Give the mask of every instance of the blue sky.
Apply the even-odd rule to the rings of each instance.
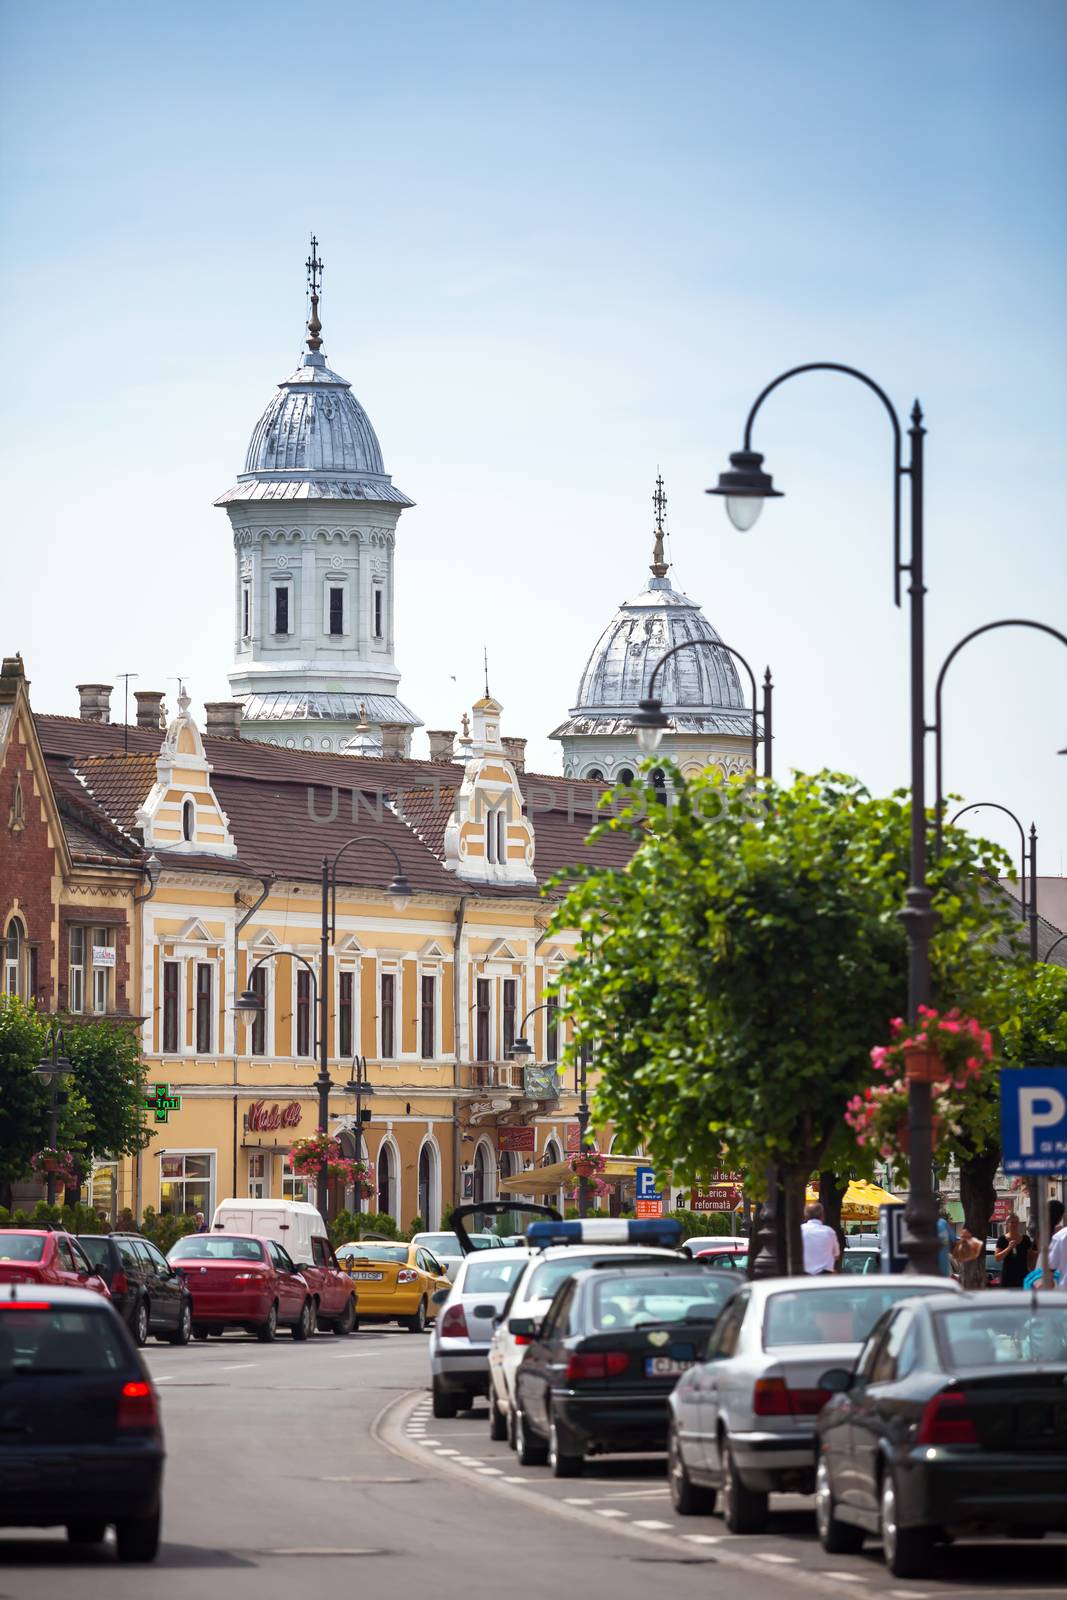
[[[996,616],[1033,616],[1064,628],[1067,328],[1064,306],[1067,10],[1059,3],[706,0],[702,3],[356,4],[13,5],[0,6],[0,126],[8,376],[1,393],[8,533],[0,592],[0,648],[23,650],[39,708],[74,711],[74,683],[137,670],[144,688],[186,673],[196,701],[225,696],[232,648],[232,542],[212,499],[233,481],[255,420],[301,348],[307,233],[323,241],[325,350],[369,410],[394,479],[418,504],[401,519],[397,632],[403,696],[431,727],[452,726],[478,690],[483,641],[508,732],[528,735],[535,766],[559,766],[546,733],[567,714],[585,659],[618,602],[641,589],[650,553],[650,496],[658,466],[667,480],[674,575],[731,643],[776,675],[777,770],[834,765],[883,790],[907,782],[907,619],[891,603],[889,434],[878,404],[838,378],[799,380],[767,407],[756,440],[786,495],[744,536],[703,493],[737,445],[749,400],[775,372],[802,360],[840,360],[869,369],[905,411],[918,393],[928,415],[929,673],[960,634]],[[1049,640],[1006,631],[971,647],[953,669],[946,701],[946,778],[966,798],[998,800],[1039,825],[1044,870],[1064,872],[1067,654]]]

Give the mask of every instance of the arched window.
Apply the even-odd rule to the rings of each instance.
[[[24,994],[25,929],[20,919],[15,915],[10,920],[4,945],[4,994],[20,997]]]
[[[195,803],[190,799],[184,799],[182,806],[182,837],[184,841],[189,842],[193,841],[195,836]]]
[[[615,777],[619,784],[632,784],[634,779],[634,773],[632,769],[626,768],[622,768]]]
[[[479,1143],[475,1153],[472,1180],[472,1202],[476,1204],[493,1198],[491,1181],[490,1162],[485,1143]]]
[[[549,1166],[559,1162],[562,1158],[560,1149],[558,1143],[554,1138],[550,1138],[546,1143],[542,1159],[542,1165]]]
[[[662,799],[666,793],[666,777],[662,769],[655,768],[650,775],[650,782],[658,797]]]
[[[417,1208],[426,1230],[437,1228],[437,1190],[438,1192],[436,1150],[428,1138],[420,1148],[418,1167],[418,1197]]]
[[[395,1154],[390,1142],[384,1140],[380,1147],[377,1166],[378,1212],[397,1217],[397,1194]]]
[[[587,777],[589,781],[603,781],[604,775],[601,769],[597,768],[593,768],[588,772]]]

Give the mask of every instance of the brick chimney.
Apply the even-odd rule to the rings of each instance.
[[[502,736],[502,742],[508,759],[518,774],[525,773],[525,756],[526,738]]]
[[[76,686],[79,694],[79,715],[81,720],[100,723],[110,723],[110,697],[113,686],[104,684],[84,684]]]
[[[408,746],[410,735],[410,730],[407,725],[402,724],[382,723],[381,728],[383,751],[383,756],[387,758],[406,758],[408,753]]]
[[[456,735],[456,730],[428,730],[428,735],[431,761],[446,762],[452,762]]]
[[[136,691],[134,696],[136,704],[136,722],[138,727],[151,730],[158,731],[160,726],[160,712],[164,696],[162,691]]]
[[[243,707],[243,702],[234,700],[204,703],[206,722],[205,731],[208,736],[218,737],[241,738],[240,729]]]

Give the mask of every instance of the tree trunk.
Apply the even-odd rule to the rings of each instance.
[[[789,1276],[803,1275],[804,1270],[801,1225],[803,1217],[807,1179],[810,1169],[807,1165],[803,1166],[791,1165],[783,1169],[786,1270]]]
[[[835,1230],[843,1254],[845,1247],[845,1238],[842,1222],[842,1209],[843,1201],[848,1185],[847,1179],[840,1183],[836,1173],[830,1170],[824,1170],[819,1173],[820,1187],[820,1201],[823,1207],[825,1223]]]
[[[986,1286],[985,1242],[989,1234],[991,1218],[996,1196],[994,1182],[995,1175],[1000,1163],[1001,1151],[999,1144],[992,1144],[984,1151],[960,1165],[960,1191],[964,1214],[964,1223],[974,1237],[981,1241],[983,1248],[976,1260],[961,1265],[961,1285],[966,1289],[980,1288]]]

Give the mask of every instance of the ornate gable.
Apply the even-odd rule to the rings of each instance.
[[[147,849],[188,854],[208,854],[231,857],[238,853],[227,820],[210,783],[212,768],[206,757],[200,732],[189,712],[190,698],[183,690],[178,699],[178,713],[168,727],[156,765],[156,781],[136,817]]]
[[[463,778],[444,836],[444,866],[465,881],[488,883],[534,884],[534,828],[524,813],[524,801],[514,766],[507,758],[500,736],[501,705],[488,695],[474,704],[472,732]]]

